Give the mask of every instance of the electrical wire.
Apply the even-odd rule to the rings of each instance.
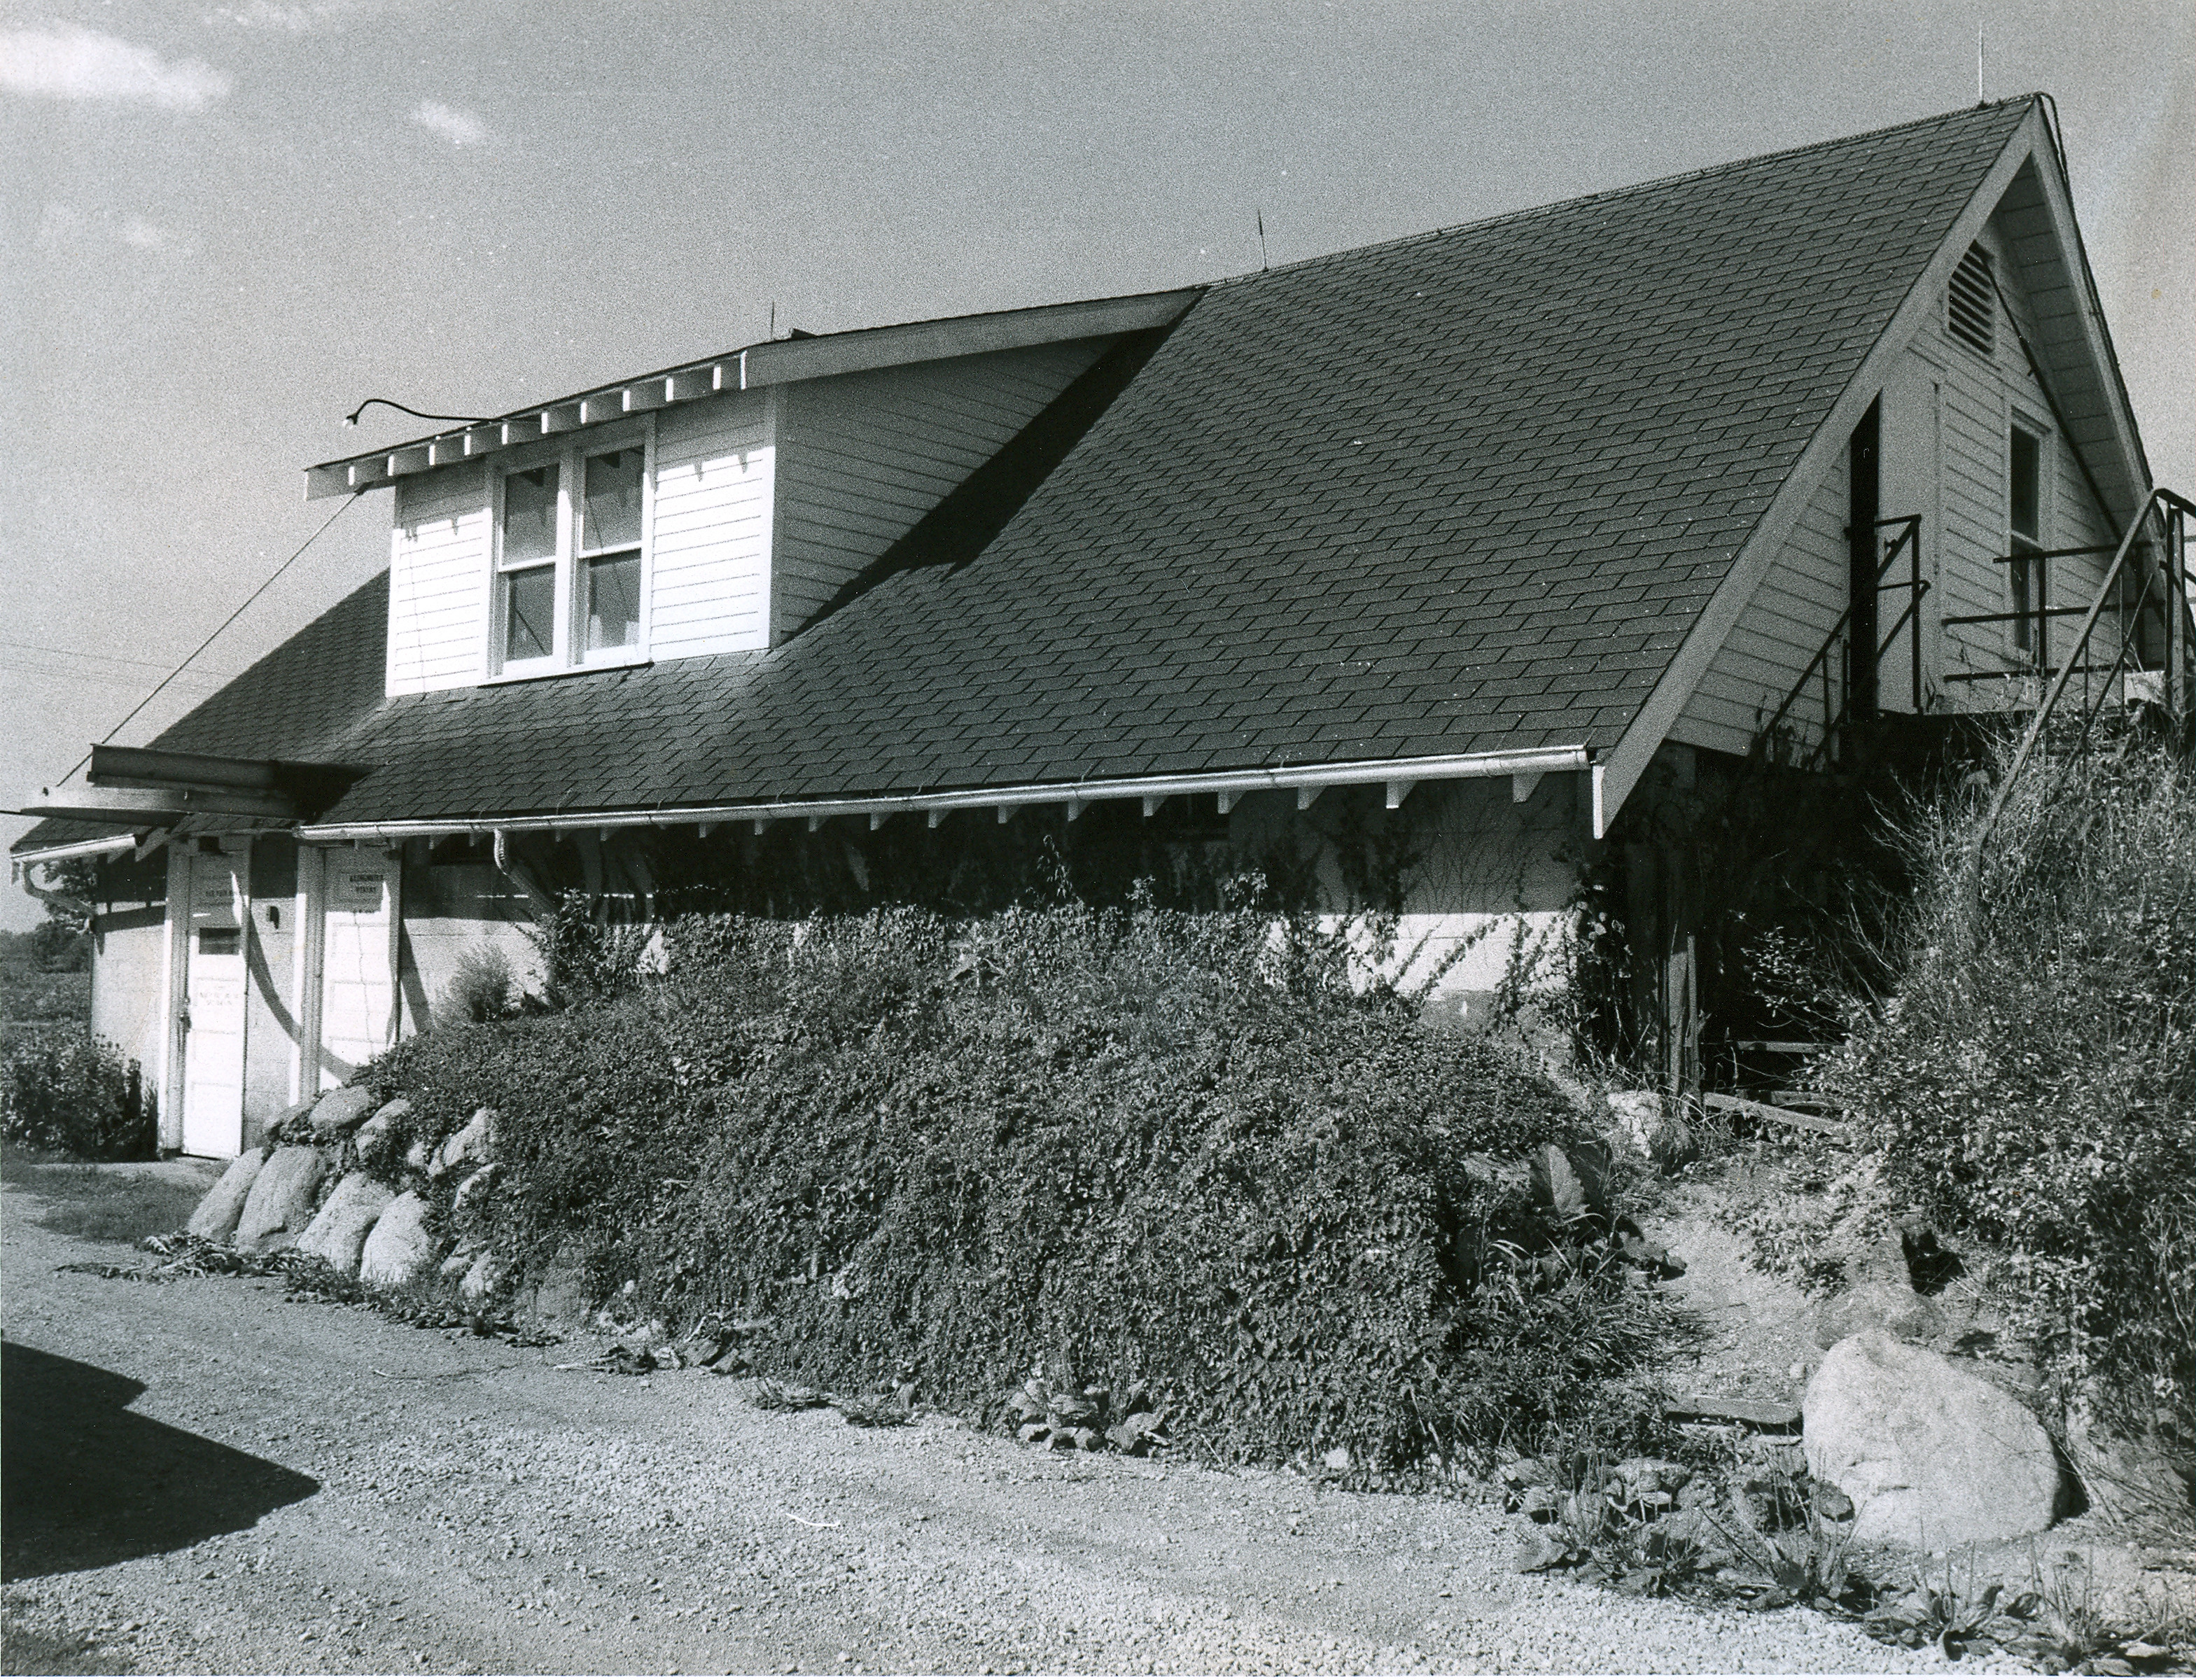
[[[107,744],[176,679],[188,665],[240,616],[300,558],[365,492],[355,489],[307,539],[188,655],[177,665],[95,744]],[[90,761],[92,754],[90,750],[57,781],[65,782]],[[50,787],[41,791],[50,794]]]
[[[46,644],[28,642],[0,638],[0,649],[12,649],[46,657],[142,667],[165,673],[170,667],[166,661],[64,648]],[[227,677],[236,673],[206,673]]]

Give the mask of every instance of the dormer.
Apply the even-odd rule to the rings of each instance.
[[[760,651],[791,638],[862,580],[927,515],[1056,405],[1118,344],[1172,324],[1197,295],[1180,291],[768,343],[458,428],[406,445],[308,469],[309,497],[395,487],[385,691],[390,696],[547,678],[715,654]]]

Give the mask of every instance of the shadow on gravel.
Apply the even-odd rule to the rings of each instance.
[[[318,1492],[316,1481],[267,1460],[126,1411],[145,1385],[109,1371],[8,1341],[0,1352],[0,1579],[9,1581],[94,1567],[186,1547],[213,1535],[250,1527],[264,1514]]]

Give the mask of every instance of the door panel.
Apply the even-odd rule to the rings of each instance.
[[[326,863],[321,1025],[321,1087],[339,1085],[394,1043],[397,1029],[395,947],[398,867],[396,859],[377,852],[332,852]]]
[[[189,859],[190,881],[183,995],[186,1002],[178,1024],[183,1034],[182,1150],[188,1154],[231,1158],[241,1151],[246,1009],[244,853],[198,853]]]

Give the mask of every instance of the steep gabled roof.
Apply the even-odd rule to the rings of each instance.
[[[904,568],[780,648],[607,673],[379,701],[361,683],[380,656],[379,623],[340,700],[331,696],[314,638],[366,636],[375,609],[365,591],[162,736],[177,748],[376,763],[327,817],[357,822],[876,794],[1569,745],[1604,751],[1621,736],[1792,468],[2031,108],[2020,100],[1288,266],[1215,286],[1167,334],[1135,377],[980,554]]]

